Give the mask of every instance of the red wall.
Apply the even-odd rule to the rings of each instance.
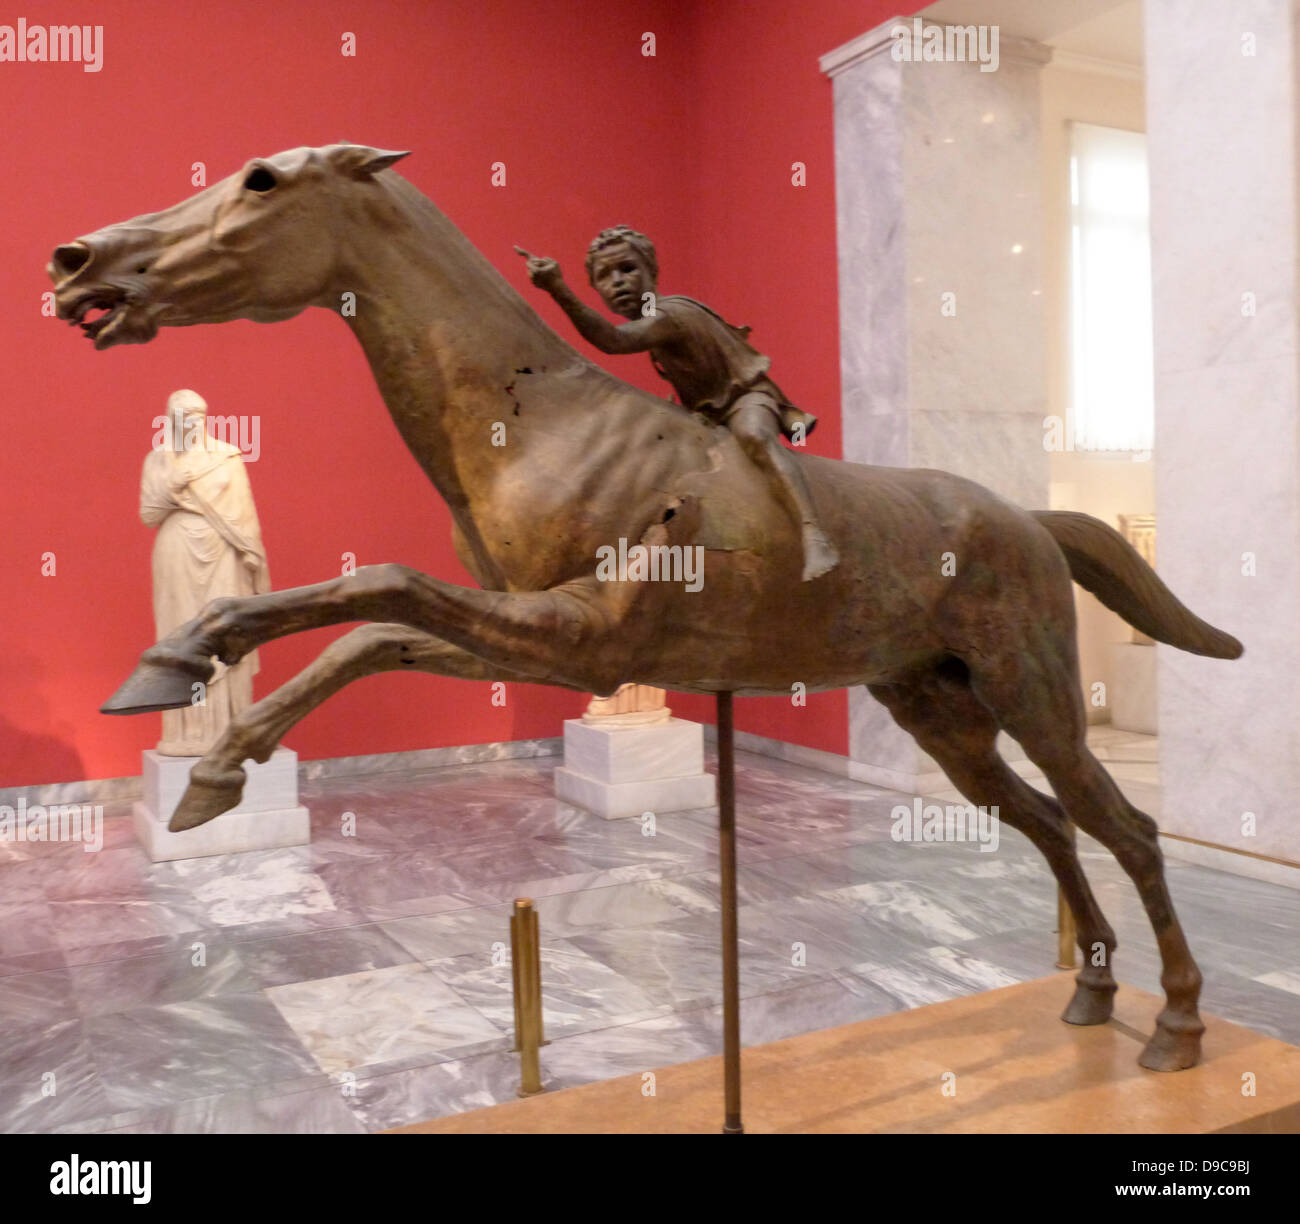
[[[228,3],[187,11],[153,0],[26,5],[29,23],[104,25],[104,65],[0,63],[0,147],[9,175],[0,234],[0,326],[8,344],[0,378],[5,438],[0,461],[5,500],[0,569],[5,578],[0,656],[0,786],[132,774],[158,734],[157,717],[107,719],[96,712],[153,638],[149,568],[153,533],[137,520],[138,471],[168,393],[184,385],[201,391],[215,414],[260,414],[262,458],[249,467],[277,589],[337,575],[345,551],[364,563],[394,560],[465,582],[449,543],[449,515],[396,436],[359,349],[337,319],[315,310],[287,323],[166,330],[150,345],[95,353],[79,333],[41,314],[45,264],[55,243],[192,195],[191,163],[204,161],[211,184],[254,155],[344,139],[415,151],[401,167],[534,302],[512,243],[555,255],[577,283],[587,240],[601,226],[625,220],[651,233],[660,248],[664,291],[688,292],[751,325],[787,392],[823,418],[811,450],[840,451],[830,84],[817,72],[817,56],[883,20],[897,5],[829,1],[797,10],[774,1],[587,5],[555,0],[481,0],[477,3]],[[505,708],[492,707],[487,686],[409,674],[361,680],[306,719],[287,739],[305,759],[557,734],[584,699],[554,689],[512,686]],[[847,745],[844,695],[834,693],[795,710],[784,698],[740,702],[740,727],[842,753]],[[285,639],[262,650],[261,694],[306,665],[339,628]],[[658,391],[664,387],[640,358],[604,359],[619,376]],[[686,716],[710,718],[708,701],[682,697],[672,702]],[[791,161],[807,161],[809,186],[790,187]],[[506,162],[507,187],[490,186],[492,162]],[[340,38],[355,32],[358,56],[341,56]],[[641,56],[643,32],[656,33],[657,56]],[[568,325],[548,301],[542,314],[568,334]],[[44,552],[56,554],[57,575],[41,576]]]

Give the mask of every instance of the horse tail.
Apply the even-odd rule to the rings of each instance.
[[[1128,541],[1106,523],[1083,513],[1063,511],[1036,511],[1032,516],[1049,532],[1067,560],[1073,579],[1134,627],[1154,639],[1195,654],[1232,660],[1241,656],[1244,648],[1238,639],[1200,619],[1175,596]]]

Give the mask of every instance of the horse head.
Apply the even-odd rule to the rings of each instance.
[[[161,327],[223,322],[243,318],[259,322],[281,322],[326,299],[334,279],[339,221],[347,215],[346,191],[370,186],[374,175],[408,154],[339,143],[323,148],[299,148],[249,162],[237,173],[166,210],[111,225],[56,248],[46,270],[54,283],[57,316],[81,326],[98,351],[118,344],[147,343]]]

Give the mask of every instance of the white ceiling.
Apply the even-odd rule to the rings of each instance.
[[[922,11],[920,15],[945,23],[998,25],[1003,34],[1043,42],[1070,53],[1142,67],[1143,43],[1141,0],[940,0]]]

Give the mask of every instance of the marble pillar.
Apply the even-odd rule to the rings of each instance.
[[[1294,0],[1218,0],[1213,4],[1145,0],[1145,31],[1154,308],[1157,509],[1161,576],[1198,614],[1242,639],[1247,653],[1237,662],[1209,660],[1158,646],[1162,830],[1216,845],[1300,863],[1300,731],[1300,567],[1300,385],[1297,373],[1298,224],[1297,65],[1300,61],[1300,20]]]
[[[1048,455],[1043,443],[1046,397],[1039,77],[1051,50],[1037,43],[1002,37],[996,72],[970,62],[901,62],[892,55],[891,21],[821,58],[821,67],[833,80],[844,458],[852,461],[893,466],[942,468],[968,477],[1031,509],[1048,506]],[[856,777],[910,791],[932,784],[938,768],[861,688],[850,689],[850,772]],[[1003,748],[1013,759],[1024,754],[1004,735]]]

